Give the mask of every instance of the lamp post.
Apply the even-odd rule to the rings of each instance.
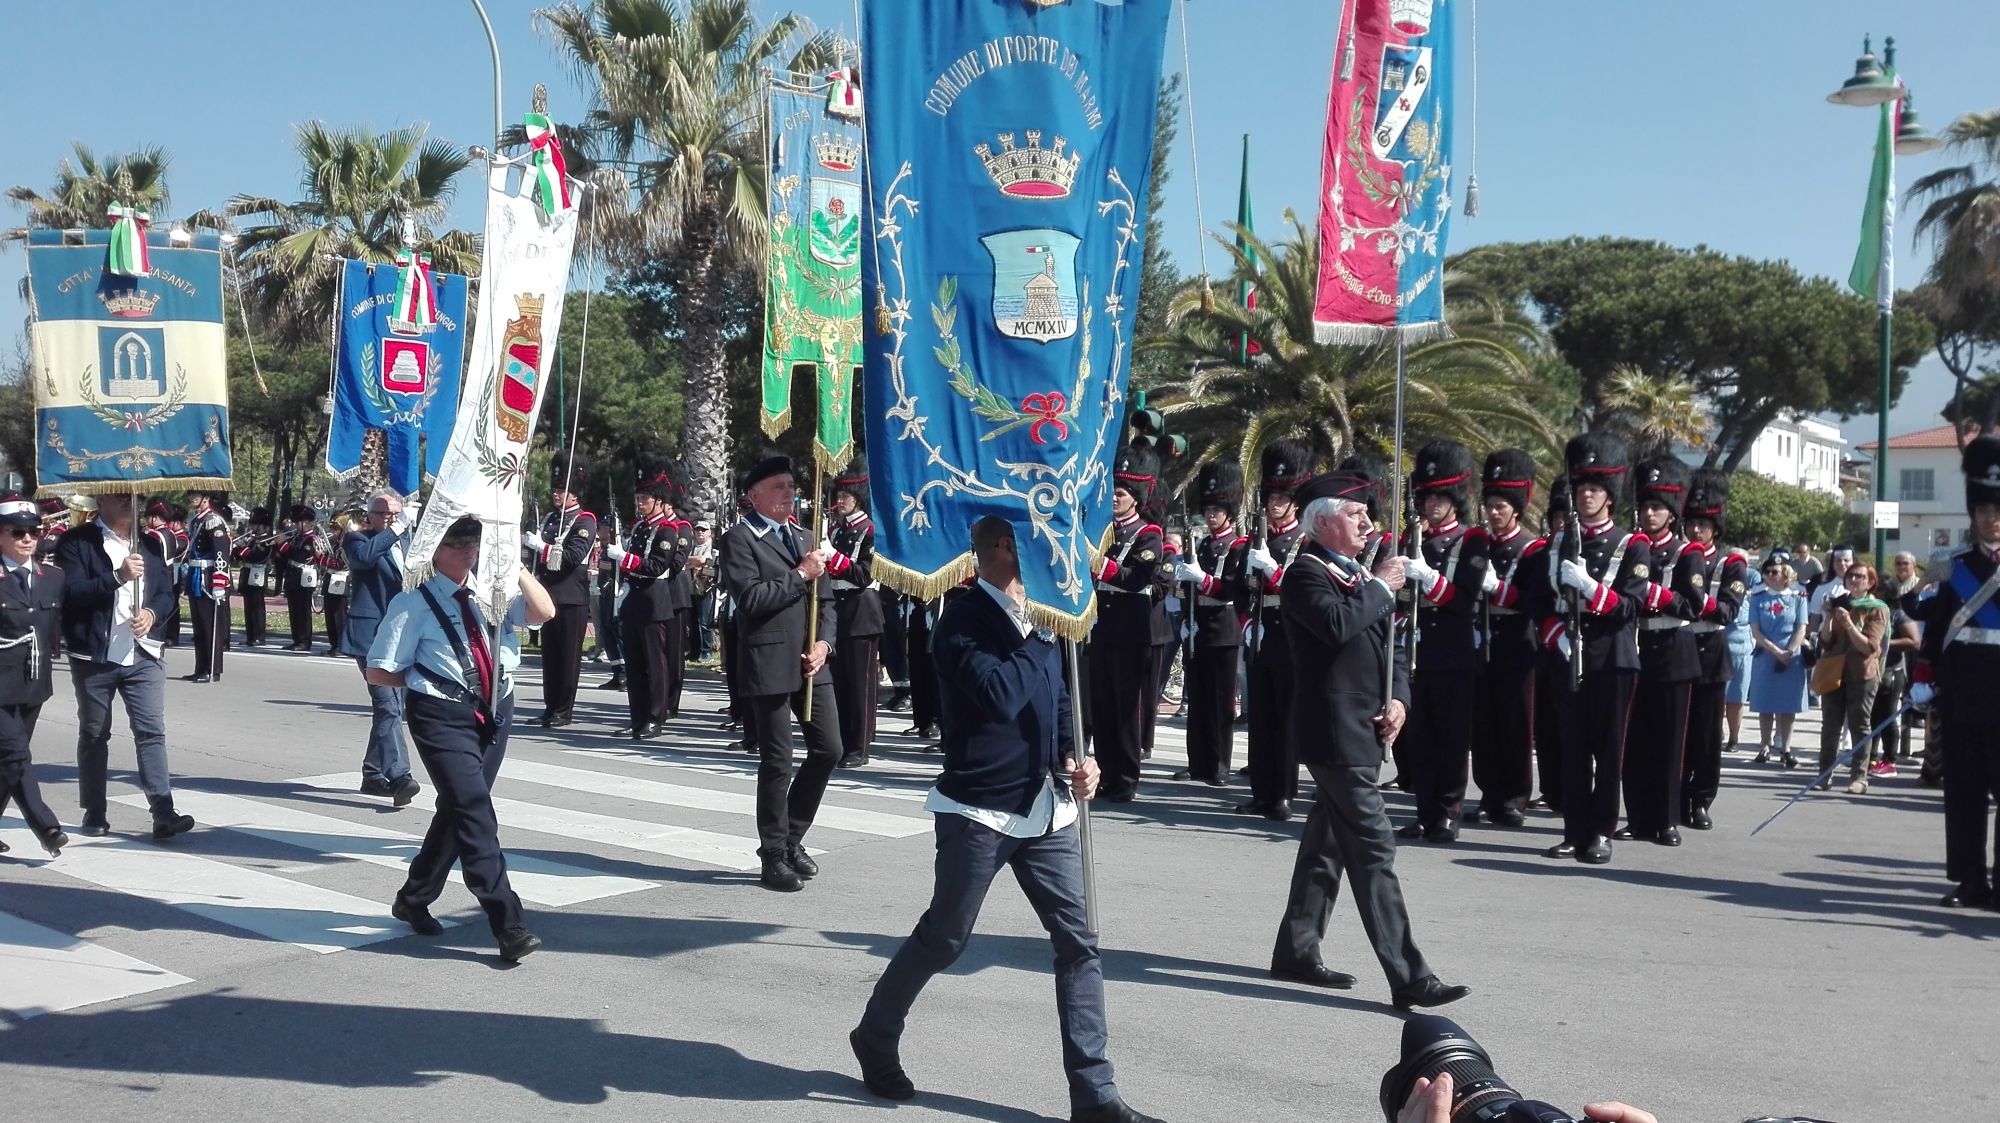
[[[1895,40],[1888,36],[1879,63],[1866,36],[1862,55],[1856,60],[1855,73],[1826,99],[1833,104],[1862,108],[1878,107],[1882,116],[1861,245],[1849,286],[1866,296],[1870,281],[1878,304],[1879,332],[1878,439],[1873,471],[1875,510],[1871,511],[1872,524],[1888,494],[1889,417],[1892,387],[1892,338],[1895,180],[1894,156],[1915,155],[1936,149],[1943,143],[1919,123],[1908,90],[1902,83],[1894,65]],[[1887,529],[1877,524],[1873,531],[1875,563],[1879,573],[1887,563]],[[1864,264],[1871,253],[1875,256],[1874,277],[1867,277]],[[1866,243],[1871,236],[1880,240],[1873,248]]]

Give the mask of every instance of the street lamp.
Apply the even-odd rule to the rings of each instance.
[[[1862,108],[1879,107],[1882,114],[1862,242],[1848,285],[1864,296],[1872,286],[1879,308],[1879,361],[1878,436],[1874,467],[1874,506],[1870,522],[1878,522],[1877,513],[1887,500],[1889,433],[1892,375],[1893,260],[1894,256],[1893,221],[1895,194],[1894,155],[1919,155],[1943,144],[1918,122],[1910,97],[1895,68],[1895,39],[1887,36],[1881,60],[1876,59],[1870,38],[1865,36],[1863,52],[1856,62],[1854,74],[1826,99],[1833,104]],[[1878,572],[1887,564],[1887,527],[1874,526],[1874,553]],[[1873,277],[1867,276],[1866,265],[1869,254],[1875,257]],[[1871,236],[1880,239],[1875,246],[1868,243]]]

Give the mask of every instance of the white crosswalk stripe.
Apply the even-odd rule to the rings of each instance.
[[[0,1020],[25,1018],[164,989],[193,981],[186,977],[82,939],[0,912]]]

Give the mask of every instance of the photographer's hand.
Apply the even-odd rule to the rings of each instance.
[[[1453,1079],[1449,1073],[1443,1073],[1434,1081],[1421,1077],[1414,1083],[1409,1096],[1398,1115],[1395,1123],[1450,1123],[1453,1094]]]
[[[1586,1104],[1584,1110],[1588,1119],[1600,1123],[1658,1123],[1656,1117],[1649,1112],[1614,1101]]]

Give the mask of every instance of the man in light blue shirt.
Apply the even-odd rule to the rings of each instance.
[[[523,925],[519,897],[510,889],[490,792],[503,760],[512,715],[514,678],[519,664],[519,627],[542,623],[554,615],[554,605],[541,585],[525,569],[519,573],[521,599],[513,601],[501,624],[496,661],[487,614],[470,582],[480,555],[482,525],[469,515],[450,524],[433,556],[434,575],[418,587],[398,594],[389,604],[366,659],[369,685],[402,690],[411,737],[437,791],[435,816],[390,911],[419,934],[434,935],[443,930],[427,909],[438,897],[455,861],[461,865],[464,881],[486,913],[503,959],[515,963],[541,945]]]

